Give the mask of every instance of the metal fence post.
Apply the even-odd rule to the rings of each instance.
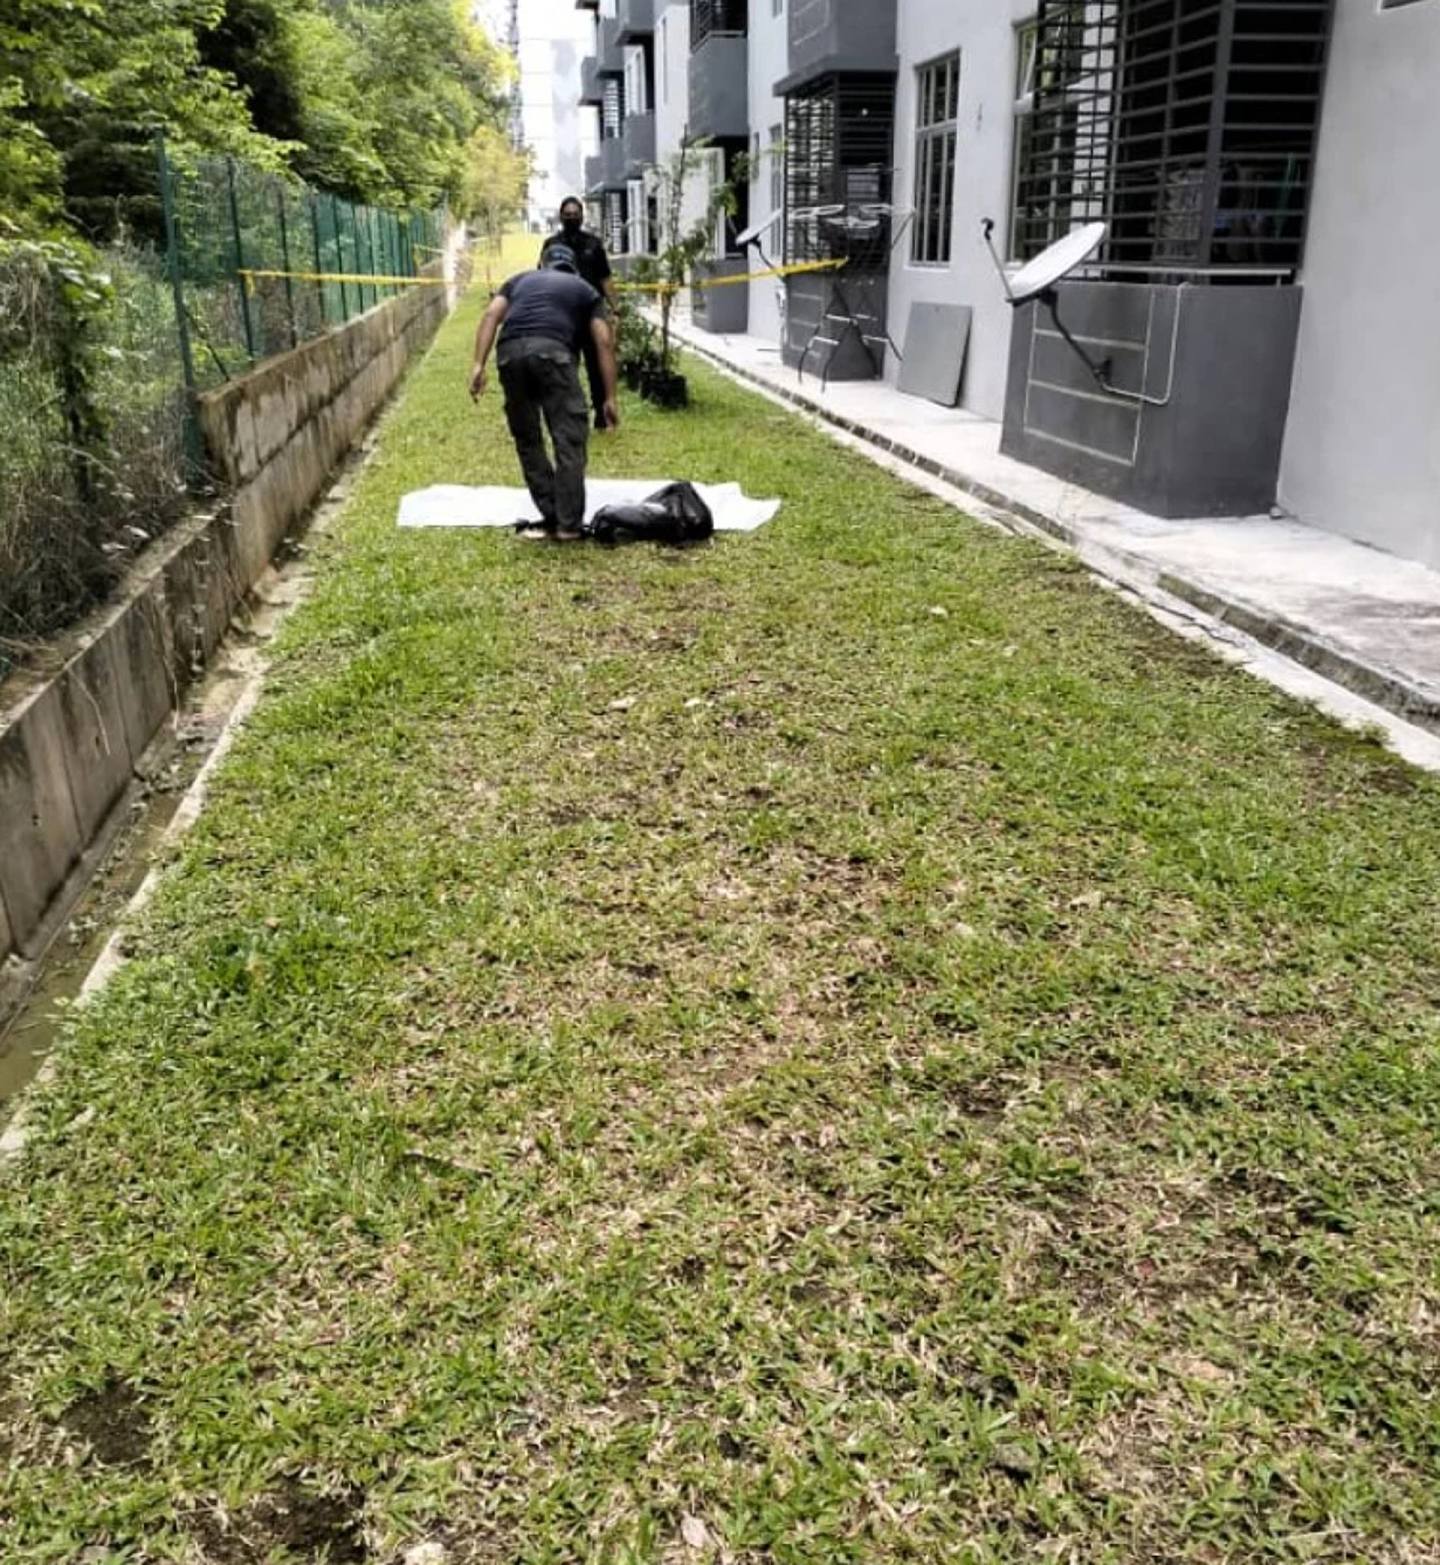
[[[348,322],[349,318],[348,296],[344,277],[345,269],[344,252],[340,234],[339,206],[338,197],[332,194],[332,217],[336,243],[337,269],[339,276],[339,282],[342,322]]]
[[[310,215],[312,232],[315,279],[320,322],[322,327],[328,324],[325,287],[322,276],[325,270],[323,265],[318,212],[319,198],[313,191],[307,191],[307,201]]]
[[[357,270],[373,277],[374,270],[372,249],[366,219],[369,210],[363,204],[357,209],[352,202],[351,207],[354,224],[357,261]],[[369,305],[365,304],[365,292],[366,284],[361,282],[362,311],[377,301],[373,282],[369,284],[370,292]],[[364,229],[365,253],[364,261],[360,260],[360,249],[362,233]]]
[[[243,324],[249,359],[253,363],[257,356],[253,323],[251,317],[247,279],[242,275],[245,265],[235,178],[235,158],[227,156],[226,162],[236,270],[236,280],[239,291]]]
[[[167,264],[176,316],[177,333],[184,385],[184,402],[183,433],[187,478],[193,483],[198,480],[203,467],[200,435],[195,406],[197,384],[184,294],[179,225],[176,215],[171,171],[162,132],[157,131],[155,137],[158,176],[166,240]]]
[[[284,279],[289,327],[290,344],[292,349],[298,345],[299,339],[297,327],[294,295],[290,273],[292,269],[289,242],[286,206],[287,198],[285,182],[277,178],[276,185],[283,270],[287,273]]]

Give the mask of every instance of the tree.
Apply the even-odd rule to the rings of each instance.
[[[492,126],[480,126],[466,143],[466,166],[458,209],[461,215],[482,231],[493,248],[498,248],[506,229],[524,208],[532,175],[532,156],[529,149],[515,149],[506,134]]]
[[[749,159],[743,155],[735,160],[730,178],[710,185],[704,197],[700,216],[687,220],[687,213],[698,205],[692,186],[705,170],[696,155],[709,147],[706,141],[685,139],[677,153],[653,170],[660,218],[660,244],[653,265],[643,266],[636,273],[636,281],[656,282],[661,320],[660,351],[662,372],[670,375],[674,357],[669,327],[677,294],[691,284],[697,264],[715,248],[717,224],[738,209],[738,188],[749,180]]]
[[[158,231],[152,143],[157,128],[179,149],[233,153],[261,166],[291,171],[349,198],[390,205],[429,206],[458,199],[467,164],[467,142],[478,127],[501,122],[511,68],[508,57],[470,19],[463,0],[67,0],[6,0],[0,7],[0,209],[19,228],[44,228],[64,219],[100,239],[124,225]]]

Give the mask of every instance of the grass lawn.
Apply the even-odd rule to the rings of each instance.
[[[493,533],[398,533],[399,495],[432,481],[519,481],[494,394],[476,414],[464,394],[478,290],[416,373],[324,556],[320,589],[287,630],[272,686],[112,988],[81,1019],[26,1161],[0,1190],[0,1559],[18,1561],[392,1561],[427,1539],[472,1562],[1280,1561],[1440,1561],[1440,1065],[1435,1006],[1440,787],[1166,633],[1047,550],[985,530],[700,367],[688,416],[639,407],[593,454],[597,473],[739,479],[786,507],[763,533],[687,552],[545,548]]]

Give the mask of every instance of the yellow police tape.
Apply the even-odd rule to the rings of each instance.
[[[244,279],[247,291],[253,291],[255,280],[264,278],[324,282],[367,284],[378,286],[446,286],[449,280],[442,278],[339,273],[314,271],[237,268],[237,274]]]
[[[256,279],[286,279],[312,282],[385,286],[446,286],[449,280],[442,278],[296,270],[237,268],[237,275],[243,279],[247,291],[253,291]],[[617,291],[657,293],[682,291],[687,288],[709,288],[739,284],[754,280],[841,269],[847,264],[844,258],[796,263],[742,274],[712,278],[681,284],[659,282],[647,283],[623,282],[615,284]]]
[[[617,291],[640,292],[677,292],[689,288],[710,288],[738,284],[760,279],[841,269],[847,264],[845,258],[796,263],[738,275],[717,277],[683,284],[657,282],[653,283],[622,282],[615,285]]]

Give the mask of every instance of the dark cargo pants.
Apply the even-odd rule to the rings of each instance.
[[[501,342],[497,358],[507,420],[529,492],[546,525],[577,531],[584,520],[586,463],[589,429],[589,418],[574,356],[562,344],[543,338],[524,338],[514,343]],[[544,429],[549,431],[554,461],[545,447]]]
[[[588,380],[591,404],[597,429],[605,427],[604,405],[605,401],[604,381],[600,361],[599,351],[592,335],[586,335],[582,351]]]

